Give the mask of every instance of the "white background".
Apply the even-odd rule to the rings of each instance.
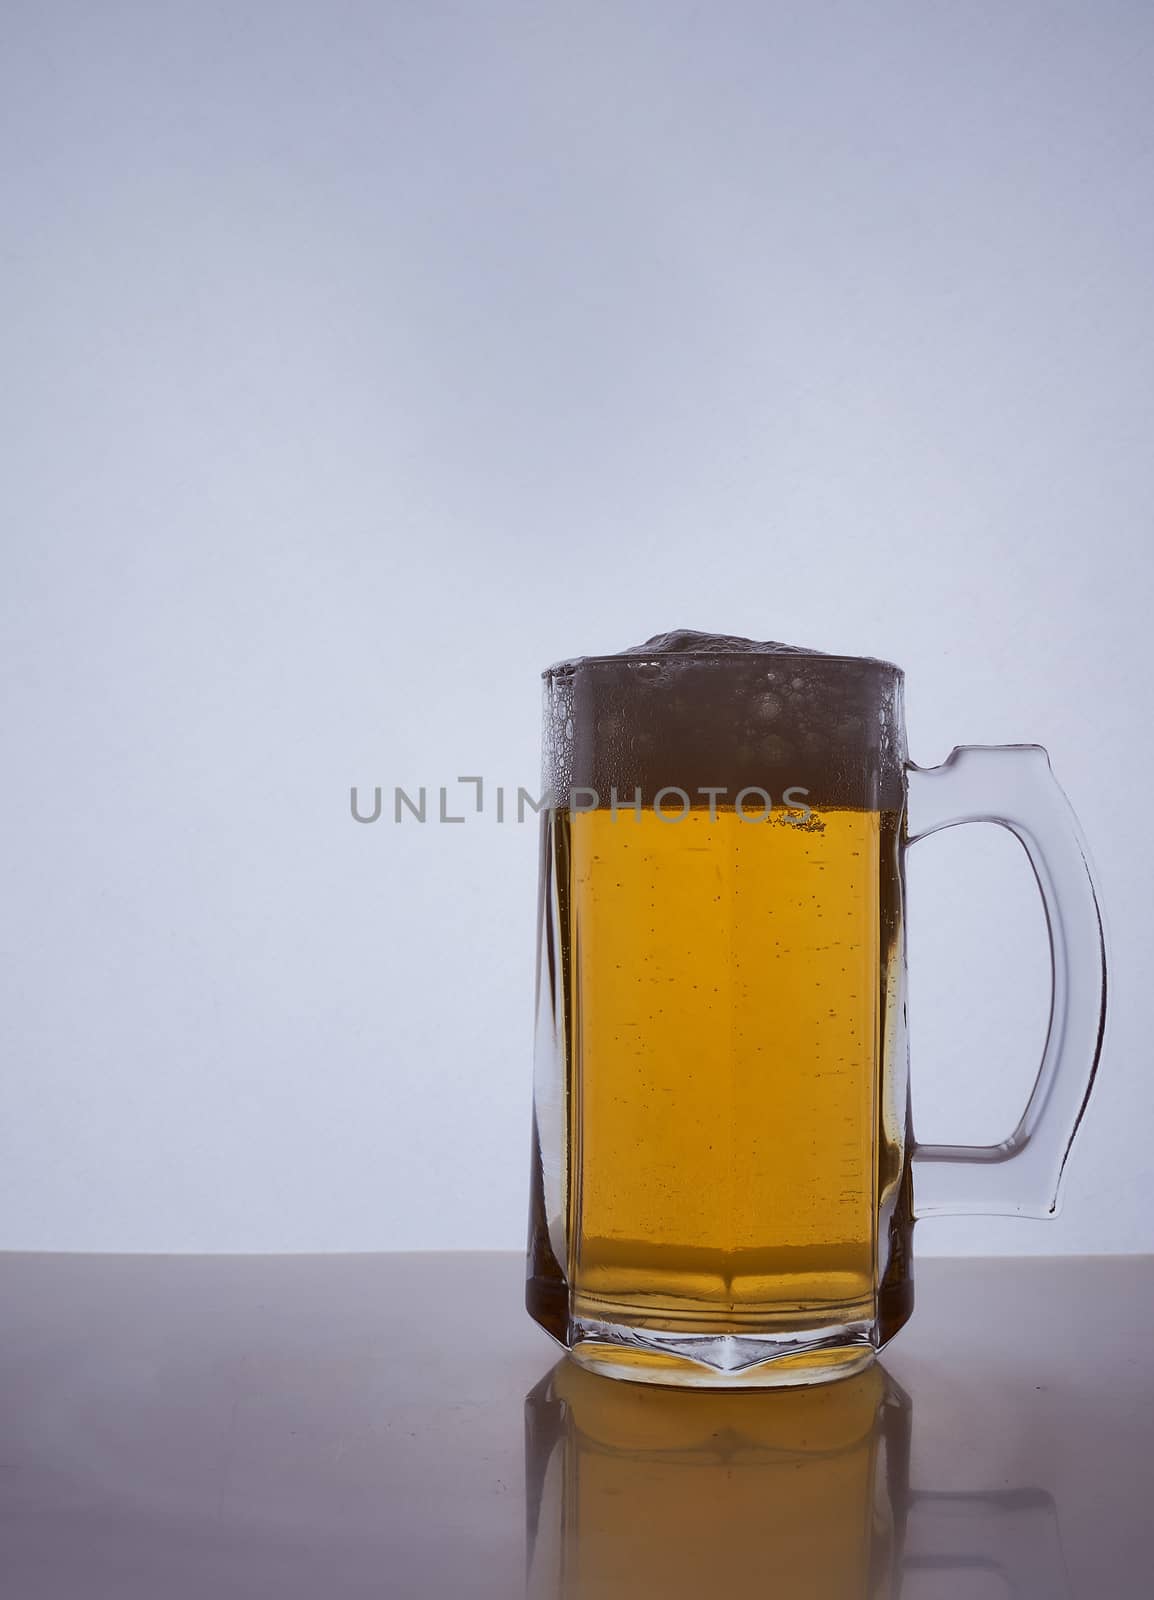
[[[524,1232],[536,851],[531,825],[357,826],[348,787],[537,783],[538,669],[563,654],[613,650],[675,625],[731,631],[897,660],[907,669],[911,753],[931,765],[958,742],[1042,741],[1090,836],[1112,931],[1114,988],[1108,1049],[1056,1224],[972,1219],[922,1224],[924,1251],[1134,1251],[1151,1248],[1150,644],[1154,365],[1154,9],[1125,3],[800,4],[616,0],[107,3],[8,0],[2,31],[4,133],[4,718],[0,1247],[81,1250],[318,1250],[519,1245]],[[928,841],[910,857],[915,1105],[923,1137],[999,1137],[1014,1120],[1042,1040],[1048,979],[1041,916],[1024,858],[1008,835],[973,827]]]

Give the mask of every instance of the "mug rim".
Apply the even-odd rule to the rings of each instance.
[[[643,653],[586,655],[556,662],[541,671],[542,679],[573,675],[582,668],[609,665],[620,667],[655,666],[675,661],[685,664],[694,663],[769,661],[780,663],[795,663],[809,667],[831,665],[886,670],[904,682],[904,669],[886,659],[812,651],[739,651],[706,650],[702,651],[658,651]]]

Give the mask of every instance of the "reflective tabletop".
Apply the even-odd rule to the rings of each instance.
[[[0,1565],[6,1592],[22,1600],[182,1597],[501,1596],[501,1600],[754,1595],[783,1600],[1122,1600],[1154,1592],[1154,1258],[919,1260],[915,1318],[874,1369],[812,1390],[706,1393],[613,1383],[565,1363],[522,1312],[522,1260],[510,1254],[449,1254],[328,1257],[0,1257]]]

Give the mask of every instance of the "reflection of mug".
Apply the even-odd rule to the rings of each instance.
[[[876,1364],[842,1383],[766,1393],[613,1385],[563,1360],[526,1397],[527,1600],[700,1600],[704,1597],[750,1594],[811,1600],[1063,1600],[1068,1593],[1053,1500],[1039,1489],[960,1494],[909,1492],[912,1405],[906,1393]]]
[[[1055,1503],[1047,1492],[1030,1488],[973,1493],[917,1492],[911,1494],[901,1600],[1067,1600],[1070,1592]],[[947,1588],[941,1574],[951,1574]]]
[[[702,1392],[609,1384],[569,1362],[561,1362],[526,1400],[526,1476],[528,1503],[528,1595],[535,1600],[640,1600],[651,1594],[672,1600],[751,1593],[809,1600],[869,1600],[896,1595],[895,1569],[908,1468],[909,1408],[906,1398],[877,1365],[841,1384],[771,1393]]]
[[[859,1371],[908,1319],[912,1304],[910,1241],[914,1210],[1048,1213],[1098,1059],[1104,1004],[1102,941],[1095,896],[1074,820],[1039,747],[967,748],[929,772],[906,763],[901,670],[887,663],[677,634],[628,654],[571,661],[546,673],[538,1031],[528,1301],[531,1314],[584,1364],[612,1375],[703,1386],[802,1384]],[[951,824],[975,820],[1000,821],[1023,841],[1043,893],[1053,952],[1053,1017],[1038,1080],[1015,1134],[993,1147],[915,1146],[909,1134],[904,1006],[903,858],[908,842]]]

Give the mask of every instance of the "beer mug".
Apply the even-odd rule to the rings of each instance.
[[[953,1211],[1051,1215],[1066,1158],[1094,1079],[1104,1026],[1104,946],[1097,898],[1077,825],[1040,746],[960,747],[938,768],[920,769],[906,762],[901,669],[888,663],[680,632],[615,656],[578,658],[545,672],[538,993],[527,1302],[530,1314],[582,1364],[608,1376],[703,1387],[798,1385],[850,1375],[866,1367],[912,1313],[911,1235],[915,1217]],[[904,851],[937,829],[969,821],[1000,822],[1023,842],[1042,894],[1052,953],[1051,1023],[1036,1080],[1015,1131],[992,1147],[919,1144],[911,1134],[905,1018]]]

